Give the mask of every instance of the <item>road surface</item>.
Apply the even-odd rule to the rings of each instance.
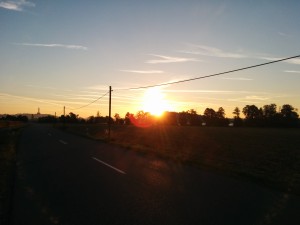
[[[300,197],[268,189],[252,183],[243,181],[190,166],[178,164],[118,147],[62,132],[49,125],[31,125],[23,131],[18,150],[16,183],[11,220],[11,224],[18,225],[51,225],[55,224],[66,225],[76,225],[151,224],[155,225],[164,224],[244,224],[300,224],[300,217],[298,212],[300,207]]]

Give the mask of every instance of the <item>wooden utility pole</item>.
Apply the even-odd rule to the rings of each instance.
[[[109,88],[109,114],[108,129],[108,139],[110,142],[111,132],[111,95],[112,89],[110,85]]]

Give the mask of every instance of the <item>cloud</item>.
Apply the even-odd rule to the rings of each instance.
[[[248,95],[243,97],[237,98],[227,99],[227,101],[239,102],[243,103],[252,104],[259,104],[266,101],[269,101],[274,98],[280,96],[269,95],[271,94],[268,94],[264,95]]]
[[[191,90],[183,89],[164,89],[163,92],[180,93],[203,93],[220,94],[247,94],[251,95],[250,94],[254,95],[255,94],[259,94],[264,95],[268,93],[263,92],[259,92],[243,91],[225,90],[197,90],[189,89]]]
[[[299,73],[300,75],[300,71],[288,70],[287,70],[283,72],[290,73]]]
[[[159,55],[151,54],[151,56],[154,56],[159,58],[160,59],[155,59],[146,61],[146,63],[152,64],[165,63],[173,63],[182,62],[197,61],[201,61],[201,60],[193,58],[189,58],[175,57]]]
[[[229,80],[244,81],[251,81],[254,79],[248,78],[239,77],[233,78],[235,77],[229,78],[230,77],[226,78],[221,78],[224,79]]]
[[[48,89],[54,89],[52,90],[58,89],[54,87],[42,86],[35,85],[29,84],[24,85],[27,87],[33,88]]]
[[[2,97],[6,97],[9,101],[9,98],[14,98],[19,99],[23,101],[32,101],[42,103],[61,106],[66,102],[60,101],[56,101],[43,99],[37,98],[29,97],[14,95],[6,93],[0,93],[1,98]],[[62,104],[59,104],[60,103]]]
[[[292,58],[294,59],[290,59],[282,62],[286,62],[287,63],[300,65],[300,59],[298,58]],[[260,59],[262,59],[270,61],[274,61],[283,59],[284,58],[272,57],[260,57]]]
[[[13,1],[1,1],[0,3],[0,7],[6,9],[16,11],[23,11],[24,7],[35,7],[35,4],[31,2],[24,0],[17,0]]]
[[[85,87],[86,89],[91,90],[106,91],[110,90],[109,89],[109,86],[99,85],[95,85],[91,86]]]
[[[134,73],[145,74],[160,74],[165,72],[158,70],[119,70],[122,72]]]
[[[245,98],[248,100],[254,100],[265,101],[271,99],[269,97],[263,96],[259,96],[254,95],[250,96],[246,96]]]
[[[242,54],[230,52],[226,52],[220,49],[214,47],[201,45],[196,45],[190,44],[188,45],[192,47],[192,50],[184,51],[180,51],[180,52],[189,54],[200,55],[217,57],[224,58],[247,58],[248,56]]]
[[[279,35],[283,37],[291,37],[291,35],[281,32],[278,32]]]
[[[28,46],[39,47],[48,47],[52,48],[54,47],[58,48],[62,48],[78,50],[87,50],[88,48],[84,46],[78,45],[73,45],[57,44],[43,44],[27,43],[13,43],[16,45]]]

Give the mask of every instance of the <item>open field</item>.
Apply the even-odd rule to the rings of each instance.
[[[177,161],[191,164],[219,171],[233,176],[237,176],[243,179],[250,179],[268,186],[295,193],[300,194],[300,129],[282,129],[260,128],[243,128],[199,127],[155,126],[148,128],[140,128],[132,126],[113,126],[111,133],[111,142],[120,145],[129,149],[137,150],[145,153],[153,153]],[[68,125],[65,129],[72,132],[98,139],[105,139],[107,126],[103,125]]]

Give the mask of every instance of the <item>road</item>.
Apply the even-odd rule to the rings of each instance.
[[[186,165],[179,164],[151,156],[66,133],[56,129],[49,125],[32,125],[24,130],[19,144],[17,160],[17,169],[11,223],[15,225],[31,224],[48,225],[58,224],[62,225],[143,224],[205,224],[299,224],[300,218],[298,211],[300,207],[300,197],[268,189],[258,185]]]

